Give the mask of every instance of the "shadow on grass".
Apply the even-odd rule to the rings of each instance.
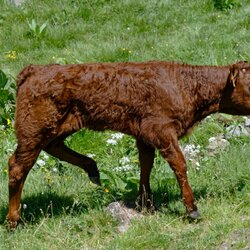
[[[97,191],[91,195],[86,192],[86,199],[77,202],[73,199],[77,197],[71,196],[59,195],[54,192],[50,192],[48,191],[41,194],[41,193],[23,198],[21,202],[22,208],[22,219],[26,224],[38,223],[42,218],[59,217],[65,215],[76,215],[80,213],[85,213],[90,210],[96,207],[104,207],[108,205],[112,200],[114,201],[121,200],[128,207],[132,208],[136,208],[136,201],[138,197],[138,192],[135,190],[124,194],[122,197],[112,193],[112,199],[108,199],[105,201],[103,201],[102,193]],[[178,192],[174,192],[170,191],[167,197],[162,195],[163,192],[166,193],[166,190],[158,189],[153,192],[154,203],[157,210],[161,211],[161,206],[166,206],[166,204],[170,204],[180,200],[180,195]],[[4,224],[6,220],[7,211],[8,209],[7,204],[0,207],[0,224]],[[180,214],[179,210],[170,210],[169,211],[179,216]]]
[[[95,207],[105,207],[110,200],[102,201],[103,197],[101,193],[98,195],[93,193],[87,195],[86,199],[76,202],[73,196],[58,195],[56,192],[50,192],[48,191],[41,194],[34,195],[22,198],[22,218],[24,222],[29,224],[38,223],[41,219],[66,215],[76,215],[80,213],[85,213],[89,210]],[[182,201],[180,191],[178,186],[168,186],[165,185],[159,186],[153,191],[153,200],[156,210],[157,211],[167,213],[177,216],[186,216],[185,207]],[[136,208],[136,201],[138,197],[138,192],[134,189],[130,192],[126,193],[122,196],[117,196],[113,192],[111,201],[115,201],[119,200],[123,201],[126,206],[132,208]],[[207,188],[193,190],[197,201],[202,198],[206,198],[207,194]],[[7,204],[0,207],[0,224],[4,224],[7,213]],[[87,202],[85,201],[93,199],[93,201]]]
[[[81,202],[77,203],[74,201],[74,197],[64,196],[60,196],[55,193],[45,192],[47,193],[39,194],[23,198],[22,201],[22,214],[21,216],[23,221],[27,223],[34,223],[39,222],[42,218],[47,217],[54,217],[61,216],[64,214],[73,214],[82,213],[87,211],[87,206]],[[6,220],[7,210],[8,210],[7,205],[0,207],[0,224],[4,224]]]
[[[182,199],[181,192],[178,186],[178,189],[172,189],[171,191],[163,189],[160,188],[155,191],[153,195],[154,195],[154,202],[156,210],[157,211],[164,214],[168,214],[173,216],[183,218],[181,219],[190,223],[197,223],[201,218],[202,220],[202,216],[197,220],[191,219],[188,214],[186,210],[186,208]],[[198,203],[200,199],[205,199],[207,196],[207,188],[200,188],[202,189],[195,190],[193,189],[195,200]],[[198,207],[198,211],[200,211],[199,206]]]
[[[155,210],[159,212],[166,212],[163,210],[167,210],[167,212],[176,216],[185,216],[186,214],[184,203],[182,201],[181,193],[178,185],[174,186],[166,186],[164,185],[152,191],[153,201],[154,207],[155,205]],[[133,190],[133,191],[127,193],[123,196],[122,200],[127,207],[132,208],[136,208],[136,201],[138,197],[138,193]],[[202,187],[204,188],[192,190],[194,191],[195,200],[198,201],[207,197],[207,188]]]

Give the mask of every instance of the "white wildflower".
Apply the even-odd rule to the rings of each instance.
[[[188,146],[187,144],[183,150],[184,154],[190,156],[194,157],[196,155],[199,153],[200,153],[200,145],[195,146],[194,144],[188,144]]]
[[[117,141],[113,139],[109,139],[106,141],[108,146],[108,144],[112,145],[116,145],[117,143]]]
[[[196,166],[196,170],[200,170],[200,164],[197,160],[195,163]]]
[[[26,209],[27,208],[27,204],[23,204],[23,209]]]
[[[208,142],[209,140],[209,144],[210,143],[215,141],[216,139],[216,137],[212,137],[210,138],[209,138]]]
[[[117,167],[114,168],[114,171],[119,172],[124,172],[132,170],[133,166],[132,166],[128,164],[125,165]]]
[[[55,166],[53,169],[52,167],[52,172],[55,173],[59,172],[58,171],[58,170]]]
[[[96,155],[92,153],[90,153],[86,154],[87,157],[94,158]]]
[[[124,134],[119,132],[117,133],[111,134],[111,139],[109,139],[106,141],[108,146],[108,144],[112,145],[116,145],[118,141],[119,140],[123,138]]]
[[[122,157],[119,161],[120,164],[124,165],[128,163],[130,163],[130,159],[126,156],[124,157]]]
[[[132,170],[133,167],[131,165],[127,164],[123,166],[122,165],[122,170],[126,172],[127,171],[128,171]]]
[[[124,135],[123,133],[117,132],[119,133],[115,133],[111,135],[112,139],[122,139]]]
[[[45,152],[43,156],[44,160],[48,160],[49,158],[49,157]]]
[[[115,167],[113,170],[116,172],[121,172],[122,171],[122,167]]]
[[[37,164],[41,167],[45,166],[45,161],[41,159],[39,159],[38,161],[37,159]]]

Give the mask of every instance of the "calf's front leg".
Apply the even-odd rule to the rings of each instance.
[[[173,137],[168,137],[166,141],[165,142],[161,144],[161,148],[159,148],[161,155],[167,160],[170,165],[170,166],[174,172],[180,187],[184,204],[185,204],[187,211],[189,215],[192,219],[198,219],[200,216],[196,204],[195,206],[194,196],[191,188],[188,181],[187,174],[187,168],[185,159],[181,150],[178,143],[178,139]]]

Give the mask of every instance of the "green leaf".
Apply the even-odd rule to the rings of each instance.
[[[7,90],[1,89],[0,90],[0,106],[3,106],[1,107],[5,106],[6,101],[7,102],[9,94]]]
[[[35,33],[37,26],[36,22],[33,18],[31,24],[31,28]]]
[[[108,175],[102,172],[101,174],[100,172],[100,179],[103,180],[109,180],[110,179]]]
[[[4,88],[8,80],[8,79],[5,73],[1,70],[0,71],[0,88]]]
[[[117,177],[115,180],[115,183],[116,187],[120,189],[120,190],[124,190],[126,187],[127,183],[124,182],[121,178]]]
[[[128,177],[127,181],[134,184],[138,184],[140,178],[136,176],[130,176],[132,177]]]
[[[40,34],[44,31],[47,26],[47,22],[44,23],[40,26],[39,31]]]

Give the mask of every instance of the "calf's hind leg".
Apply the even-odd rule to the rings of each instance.
[[[62,139],[60,140],[55,140],[50,143],[44,150],[51,155],[62,160],[77,166],[81,168],[86,171],[89,177],[92,182],[98,185],[100,185],[100,175],[95,161],[92,159],[86,156],[80,154],[72,150],[65,145]]]
[[[30,170],[34,164],[40,152],[40,149],[36,149],[27,151],[22,151],[19,146],[12,156],[9,161],[9,208],[7,218],[10,228],[12,229],[16,228],[17,224],[20,219],[20,205],[21,195],[25,180]]]
[[[153,166],[155,153],[155,149],[152,147],[146,144],[142,141],[138,139],[137,140],[137,146],[139,154],[139,158],[141,170],[140,177],[139,198],[139,205],[143,207],[142,208],[146,206],[148,210],[149,209],[154,209],[151,197],[150,180],[150,174]]]

